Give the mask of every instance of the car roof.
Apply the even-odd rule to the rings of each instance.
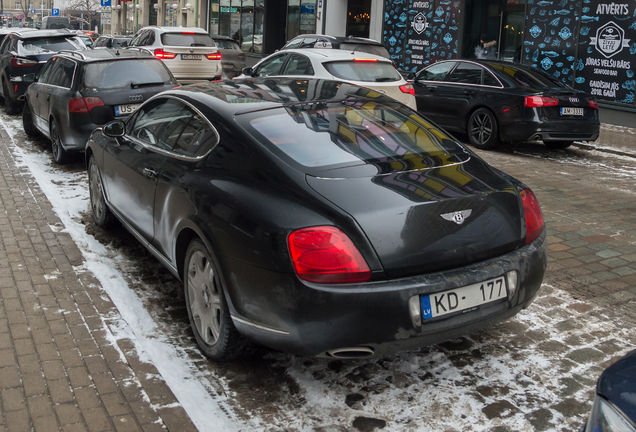
[[[139,30],[150,29],[157,29],[166,33],[175,33],[190,32],[194,32],[198,34],[208,34],[204,29],[196,27],[178,27],[156,26],[148,26]]]
[[[31,28],[0,28],[0,34],[20,33],[25,32],[33,31],[37,31],[37,29]]]
[[[316,59],[317,61],[330,60],[349,60],[365,58],[366,59],[376,59],[380,62],[391,63],[391,60],[381,56],[357,51],[354,52],[347,50],[320,48],[314,48],[310,49],[302,48],[297,48],[293,49],[288,49],[278,52],[281,53],[298,53],[308,57]]]
[[[97,50],[87,50],[71,52],[67,51],[63,51],[58,55],[89,63],[101,61],[113,60],[136,59],[157,59],[154,56],[144,51],[120,49],[101,49]]]
[[[394,99],[368,88],[336,80],[330,80],[310,78],[305,79],[282,77],[258,77],[192,84],[162,93],[164,95],[174,95],[192,103],[196,103],[201,110],[225,117],[228,121],[232,121],[234,115],[250,112],[293,105],[332,101],[336,102],[345,100],[350,101],[361,99],[372,101],[376,103],[397,103]]]
[[[78,36],[74,33],[72,33],[67,29],[48,29],[44,30],[19,31],[11,32],[16,34],[22,38],[29,38],[50,37],[54,37],[58,36],[61,37]]]
[[[363,44],[378,45],[383,46],[383,44],[378,41],[372,39],[356,37],[351,36],[345,37],[333,36],[329,35],[309,34],[304,34],[296,37],[292,39],[305,38],[324,38],[329,39],[332,43],[334,42],[338,44],[343,43],[356,43]]]

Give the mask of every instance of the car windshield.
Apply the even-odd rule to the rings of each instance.
[[[216,46],[214,41],[210,35],[206,34],[184,33],[165,33],[161,35],[161,40],[163,45],[172,46],[191,46],[212,47]]]
[[[389,163],[408,159],[412,161],[411,166],[432,165],[434,159],[439,160],[455,154],[465,153],[461,146],[424,119],[406,107],[396,103],[377,104],[366,99],[361,101],[332,102],[317,107],[309,105],[254,112],[244,115],[247,119],[242,121],[250,132],[269,148],[305,167],[327,167],[360,165],[366,163]]]
[[[350,50],[356,52],[362,52],[377,55],[385,58],[390,59],[390,54],[384,46],[380,45],[361,44],[351,43],[340,43],[340,49],[345,50]]]
[[[30,38],[22,40],[18,42],[18,53],[21,55],[30,55],[57,52],[63,50],[82,50],[86,49],[86,45],[77,37],[42,37],[40,38]]]
[[[352,81],[373,82],[392,82],[401,80],[402,78],[398,71],[394,68],[392,64],[384,61],[381,62],[374,59],[370,61],[364,61],[365,59],[361,59],[356,61],[342,61],[323,63],[328,72],[338,78]]]
[[[129,38],[114,38],[112,41],[112,47],[115,48],[120,48],[127,47],[129,44],[131,39]]]
[[[146,59],[137,59],[133,60],[120,60],[109,62],[105,62],[91,63],[86,66],[84,77],[84,85],[87,88],[98,89],[127,89],[136,88],[140,86],[156,85],[158,86],[171,81],[172,79],[168,70],[160,60]]]

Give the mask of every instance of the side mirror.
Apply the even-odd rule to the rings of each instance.
[[[251,67],[247,67],[242,69],[242,74],[249,76],[254,76],[254,72],[252,68]]]
[[[30,83],[36,82],[37,78],[35,73],[28,73],[30,74],[25,74],[23,77],[23,82]]]
[[[124,121],[118,120],[109,123],[104,126],[102,130],[103,134],[109,137],[123,137],[125,130],[125,126]]]

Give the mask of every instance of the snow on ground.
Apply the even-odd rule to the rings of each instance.
[[[384,431],[486,431],[500,426],[507,430],[521,431],[544,430],[577,430],[588,412],[596,378],[610,361],[629,350],[635,342],[620,319],[597,307],[586,304],[553,287],[545,286],[538,300],[515,318],[492,329],[447,343],[369,361],[342,361],[304,358],[265,350],[233,365],[218,365],[207,361],[197,352],[192,340],[182,335],[183,325],[166,319],[165,310],[179,308],[151,291],[161,291],[161,281],[142,290],[132,288],[130,281],[138,278],[134,268],[147,264],[125,256],[116,246],[104,245],[86,230],[81,216],[89,212],[86,172],[80,168],[63,169],[51,163],[50,153],[23,137],[20,119],[0,115],[0,122],[14,139],[16,160],[31,173],[52,204],[64,226],[54,228],[68,231],[86,258],[84,267],[95,275],[119,310],[122,320],[109,326],[115,337],[134,340],[143,358],[155,365],[200,431],[268,430],[311,431],[344,431],[359,423],[386,425]],[[599,164],[561,151],[554,155],[572,163]],[[151,258],[150,264],[158,274],[162,266]],[[256,370],[257,378],[243,378]],[[635,173],[624,167],[626,178]]]

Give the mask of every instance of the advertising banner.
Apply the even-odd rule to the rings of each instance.
[[[463,12],[463,0],[438,0],[435,3],[432,15],[432,34],[430,42],[430,61],[433,62],[444,59],[457,58],[459,40],[461,36],[460,27],[461,20],[460,19]]]
[[[432,10],[433,0],[409,0],[408,23],[406,33],[406,39],[404,65],[404,70],[414,72],[429,64],[430,46]]]
[[[579,30],[581,10],[581,0],[562,0],[558,1],[534,0],[528,0],[524,39],[524,45],[522,59],[522,63],[538,68],[571,86],[574,72],[573,66],[576,55],[576,41]]]
[[[636,2],[632,0],[615,0],[608,2],[601,0],[590,0],[584,6],[579,38],[578,60],[575,66],[576,72],[575,87],[590,93],[599,99],[628,104],[633,104],[636,87],[636,80],[634,76],[636,48]]]
[[[407,0],[387,0],[385,3],[383,38],[382,42],[389,52],[391,59],[399,65],[404,65],[405,45],[405,41],[408,22],[408,13]]]

